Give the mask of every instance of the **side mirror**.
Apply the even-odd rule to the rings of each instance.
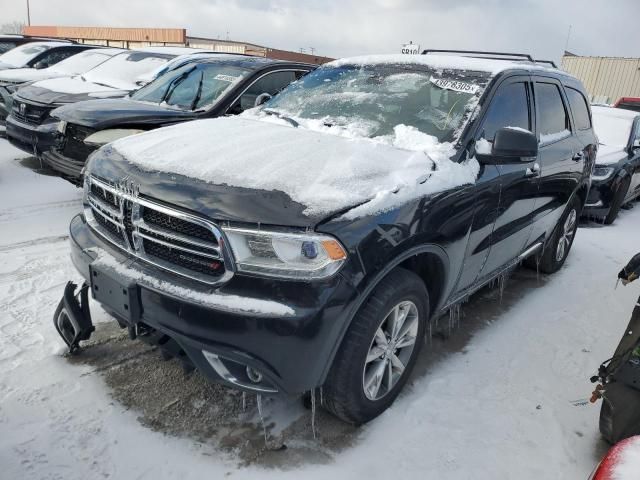
[[[42,69],[47,67],[46,63],[43,61],[38,61],[40,62],[36,62],[33,67],[35,69]]]
[[[273,97],[268,93],[263,93],[259,95],[258,95],[254,103],[254,107],[256,107],[260,106],[265,103]]]
[[[536,137],[532,132],[522,129],[510,127],[504,127],[497,131],[494,138],[491,155],[497,163],[517,163],[523,161],[530,161],[530,158],[538,156],[538,141]]]
[[[640,138],[636,138],[633,143],[632,145],[632,149],[634,150],[640,148]]]

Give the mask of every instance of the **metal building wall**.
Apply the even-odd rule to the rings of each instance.
[[[640,97],[640,58],[594,57],[586,57],[565,55],[562,59],[562,69],[582,80],[592,101],[602,103],[613,103],[621,97]]]

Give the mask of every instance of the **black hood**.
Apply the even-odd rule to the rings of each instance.
[[[61,107],[52,112],[52,116],[71,123],[97,129],[109,128],[122,125],[139,125],[160,126],[165,124],[190,120],[196,118],[193,112],[179,110],[160,105],[135,101],[128,99],[107,99],[83,101]]]
[[[107,92],[103,91],[82,93],[69,93],[59,92],[38,86],[39,82],[34,84],[25,86],[20,89],[18,95],[22,99],[40,104],[53,105],[67,104],[87,100],[94,100],[98,97],[92,95],[107,95],[115,97],[123,97],[128,95],[128,91],[114,89]]]
[[[305,206],[294,201],[284,192],[218,185],[180,175],[163,172],[150,172],[142,170],[129,162],[108,144],[92,155],[87,171],[92,175],[112,183],[125,179],[139,186],[140,195],[220,221],[245,222],[253,224],[264,224],[294,227],[313,227],[326,217],[310,216],[304,214]]]

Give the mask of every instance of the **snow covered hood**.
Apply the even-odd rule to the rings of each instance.
[[[48,69],[21,68],[15,69],[0,71],[0,84],[4,82],[17,83],[21,83],[44,80],[46,79],[64,76],[64,73],[57,73]]]
[[[347,214],[352,217],[362,216],[398,206],[413,198],[434,193],[475,181],[479,167],[475,160],[467,164],[457,164],[448,159],[454,152],[452,144],[439,144],[435,138],[403,125],[396,127],[395,137],[374,139],[351,138],[247,118],[236,117],[195,121],[156,130],[116,141],[110,146],[130,163],[146,171],[179,174],[214,184],[261,190],[283,192],[296,202],[305,206],[304,214],[318,218],[364,203]]]
[[[129,92],[111,87],[97,84],[83,80],[78,76],[74,77],[68,77],[56,78],[39,81],[21,88],[19,92],[20,97],[37,101],[39,103],[52,104],[69,103],[96,98],[103,98],[122,97],[126,96]]]

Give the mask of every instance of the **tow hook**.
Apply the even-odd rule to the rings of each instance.
[[[63,296],[54,314],[53,321],[55,328],[68,347],[70,354],[76,354],[80,347],[79,341],[88,340],[95,329],[92,323],[89,307],[89,300],[88,295],[89,285],[85,282],[76,294],[77,285],[70,280],[65,287]]]

